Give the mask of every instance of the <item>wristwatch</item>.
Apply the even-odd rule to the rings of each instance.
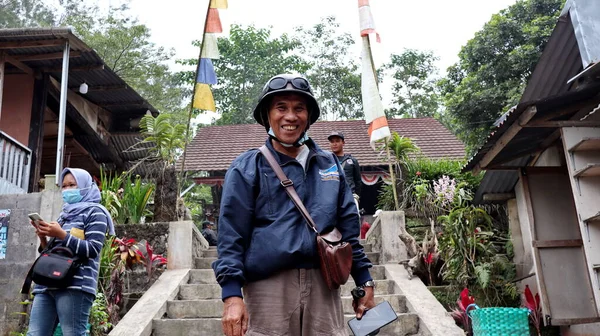
[[[368,281],[363,284],[358,287],[360,287],[364,288],[365,287],[371,287],[375,288],[376,286],[374,281],[372,280],[370,280]]]

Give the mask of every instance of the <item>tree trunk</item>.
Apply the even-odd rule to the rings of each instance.
[[[178,196],[177,191],[177,175],[174,167],[168,167],[165,169],[158,172],[158,176],[156,178],[156,189],[154,199],[154,222],[168,222],[177,220],[177,200]]]

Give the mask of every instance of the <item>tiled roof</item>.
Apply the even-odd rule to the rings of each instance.
[[[247,150],[263,145],[267,136],[263,126],[257,124],[243,125],[213,126],[201,128],[188,147],[186,158],[186,171],[221,171],[227,169],[235,157]],[[440,158],[463,159],[465,155],[464,145],[440,123],[432,118],[418,118],[414,119],[388,119],[390,129],[402,136],[412,138],[425,156],[432,158]],[[327,138],[330,132],[336,130],[344,133],[346,141],[345,152],[353,155],[359,162],[361,166],[375,166],[386,165],[378,158],[378,154],[370,146],[368,135],[368,126],[362,119],[353,121],[320,121],[311,126],[308,134],[322,149],[329,150]]]

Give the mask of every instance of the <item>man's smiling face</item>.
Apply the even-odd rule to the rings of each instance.
[[[281,94],[272,98],[269,110],[269,123],[277,139],[281,142],[291,144],[298,140],[307,127],[308,123],[308,113],[306,100],[303,96],[295,94]]]

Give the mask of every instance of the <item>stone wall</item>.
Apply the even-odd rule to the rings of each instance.
[[[122,238],[132,238],[139,242],[145,240],[149,242],[153,249],[153,254],[160,254],[167,258],[169,229],[169,223],[126,224],[115,225],[115,232],[117,237]],[[136,265],[133,269],[126,271],[123,290],[123,309],[119,312],[122,317],[154,283],[166,269],[166,265],[160,269],[156,269],[149,280],[145,266],[141,265]]]
[[[153,254],[161,254],[166,257],[169,228],[169,223],[165,222],[163,223],[130,224],[115,225],[115,232],[117,237],[122,238],[126,237],[135,239],[136,241],[147,240],[154,249]]]
[[[37,256],[37,247],[39,243],[34,229],[30,224],[27,215],[36,211],[44,220],[55,220],[60,212],[62,205],[62,200],[60,192],[45,191],[41,193],[10,195],[0,195],[0,209],[11,209],[8,231],[8,241],[5,259],[0,259],[0,335],[4,336],[17,329],[21,318],[16,312],[21,312],[24,307],[20,303],[23,298],[20,292],[21,287],[28,271]]]

